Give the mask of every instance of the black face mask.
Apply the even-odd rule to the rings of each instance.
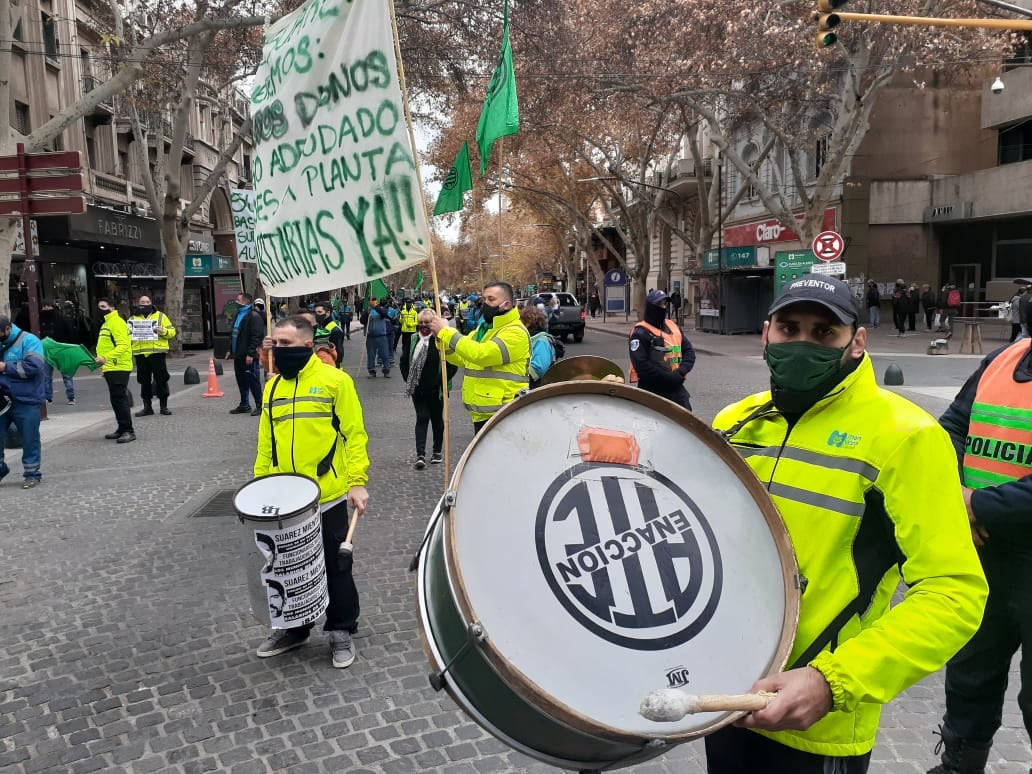
[[[98,311],[102,316],[106,316],[108,314],[112,311],[111,309],[103,308],[98,307]]]
[[[845,356],[846,349],[852,344],[852,340],[844,348],[830,347],[811,342],[791,342],[767,345],[764,356],[771,373],[772,400],[781,412],[790,416],[800,416],[828,394],[847,376],[859,366],[860,360]]]
[[[136,307],[136,314],[143,316],[148,316],[153,313],[154,309],[153,305],[140,305]]]
[[[484,303],[480,306],[480,310],[483,320],[489,323],[493,321],[496,316],[504,313],[499,306],[494,306]]]
[[[310,360],[313,350],[306,346],[293,346],[291,347],[273,347],[271,351],[276,368],[284,378],[291,380],[296,379],[299,373]]]
[[[318,314],[314,316],[319,324],[324,323],[330,319],[330,316],[325,314]]]

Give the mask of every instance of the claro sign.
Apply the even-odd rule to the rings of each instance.
[[[757,245],[797,241],[801,239],[796,232],[785,227],[773,218],[762,221],[729,227],[724,230],[724,244],[729,247]],[[836,208],[827,208],[823,216],[821,230],[835,230],[836,224]],[[802,220],[801,216],[797,216],[797,220]]]

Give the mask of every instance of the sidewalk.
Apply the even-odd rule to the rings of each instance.
[[[950,340],[950,353],[946,355],[927,355],[928,344],[934,339],[940,338],[945,334],[935,334],[919,330],[901,337],[891,328],[884,325],[876,329],[868,329],[868,352],[873,355],[887,355],[906,357],[979,359],[1007,342],[1005,338],[996,338],[997,327],[983,327],[983,355],[959,354],[960,343],[957,339]],[[682,328],[696,350],[705,354],[741,357],[760,356],[762,348],[759,335],[754,334],[724,335],[695,330],[695,320],[685,319]],[[635,320],[625,320],[623,316],[610,316],[604,322],[601,317],[593,318],[589,316],[586,322],[587,330],[627,338]]]

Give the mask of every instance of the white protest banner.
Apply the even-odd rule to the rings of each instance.
[[[237,255],[239,263],[255,263],[257,259],[255,248],[255,215],[254,211],[255,191],[248,189],[235,189],[230,191],[230,199],[237,249]]]
[[[278,296],[302,295],[360,283],[399,271],[429,258],[430,238],[398,77],[388,0],[310,0],[272,26],[266,33],[265,44],[252,95],[254,147],[252,174],[255,190],[255,234],[258,272],[267,293]]]
[[[130,339],[135,342],[146,341],[156,341],[159,337],[156,331],[157,320],[144,319],[131,319],[128,321],[130,330]]]

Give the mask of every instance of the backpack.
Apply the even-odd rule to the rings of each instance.
[[[565,356],[565,347],[562,341],[558,338],[549,334],[555,355],[556,360],[561,359]]]
[[[962,303],[961,295],[958,289],[955,288],[950,290],[947,297],[947,307],[960,307]]]

